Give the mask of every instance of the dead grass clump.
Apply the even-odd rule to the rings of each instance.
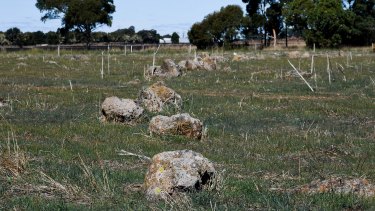
[[[66,184],[58,182],[43,172],[39,172],[40,174],[40,178],[44,184],[42,185],[36,185],[27,183],[25,184],[12,186],[6,193],[6,195],[11,196],[35,195],[46,198],[61,198],[67,201],[73,202],[81,204],[90,204],[91,198],[85,193],[77,186],[69,184]]]
[[[27,157],[25,152],[20,149],[17,143],[17,141],[13,140],[13,145],[12,147],[10,141],[8,141],[7,148],[4,152],[0,152],[0,176],[3,177],[18,177],[24,172],[25,172],[28,161]]]

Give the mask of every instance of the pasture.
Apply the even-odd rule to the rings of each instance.
[[[247,51],[235,52],[250,57],[243,61],[231,61],[234,51],[214,51],[209,53],[223,54],[229,60],[220,64],[220,69],[213,71],[189,71],[180,77],[165,79],[164,82],[182,96],[183,104],[182,110],[203,121],[206,129],[206,136],[199,141],[177,136],[149,136],[148,122],[155,114],[147,112],[147,118],[140,124],[133,126],[100,122],[100,106],[104,99],[111,96],[136,99],[142,87],[150,85],[161,79],[144,80],[144,69],[153,62],[153,50],[128,53],[112,50],[109,57],[104,53],[103,78],[101,77],[102,55],[101,51],[62,51],[59,58],[56,51],[31,50],[19,52],[0,52],[0,97],[7,105],[0,108],[0,210],[80,210],[84,209],[103,210],[156,210],[161,209],[192,210],[340,210],[375,209],[375,198],[362,196],[353,193],[341,194],[330,192],[313,194],[294,190],[313,181],[329,179],[333,177],[366,179],[371,185],[375,183],[375,58],[368,48],[320,51],[315,52],[314,63],[315,72],[307,81],[314,89],[313,93],[300,78],[287,75],[292,69],[288,60],[297,68],[310,73],[312,52],[305,50],[298,56],[290,56],[291,52],[280,50]],[[136,157],[118,155],[117,151],[122,150],[151,157],[159,152],[184,149],[195,150],[213,162],[219,175],[216,189],[199,192],[190,192],[169,201],[149,202],[145,199],[142,185],[149,163]],[[188,49],[168,50],[161,48],[156,56],[156,63],[160,64],[163,59],[172,58],[175,62],[194,57],[194,53],[189,54]],[[178,112],[172,109],[162,112],[168,116]],[[327,53],[330,61],[330,71],[327,71]]]

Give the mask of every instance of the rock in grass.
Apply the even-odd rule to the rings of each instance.
[[[166,59],[165,61],[164,59],[162,66],[150,66],[147,70],[146,77],[159,77],[168,78],[181,76],[182,74],[181,68],[173,62],[174,61],[170,59]]]
[[[149,200],[162,199],[172,195],[177,192],[201,190],[206,186],[209,186],[215,174],[215,168],[211,162],[200,154],[189,150],[183,150],[179,151],[171,151],[158,154],[153,157],[145,178],[144,186],[146,191],[146,195]]]
[[[200,69],[201,70],[213,71],[218,69],[218,63],[224,62],[228,60],[227,59],[223,57],[219,56],[209,56],[205,54],[204,53],[203,57],[197,57],[196,59],[192,60],[184,60],[179,62],[178,65],[184,70],[191,71]]]
[[[182,113],[184,114],[179,114],[171,116],[172,117],[158,115],[152,118],[149,124],[149,129],[151,133],[161,135],[182,135],[191,138],[197,139],[201,139],[202,135],[203,124],[200,120],[193,118],[187,113]]]
[[[7,101],[1,98],[0,99],[0,108],[3,107],[9,106],[8,105]]]
[[[348,178],[333,176],[331,178],[324,180],[318,180],[314,181],[309,184],[304,185],[291,190],[291,192],[297,192],[311,194],[325,193],[346,194],[352,194],[356,195],[360,197],[375,197],[375,185],[371,184],[368,180],[361,178]]]
[[[161,112],[166,107],[171,106],[177,109],[180,109],[182,105],[182,100],[180,95],[178,94],[173,90],[172,89],[165,86],[164,82],[160,81],[147,88],[142,90],[139,95],[138,100],[142,106],[144,106],[148,111],[153,112]]]
[[[141,118],[145,110],[141,107],[134,101],[130,99],[121,99],[117,97],[107,97],[102,104],[102,121],[113,122],[123,123],[127,124],[132,125],[138,122]]]

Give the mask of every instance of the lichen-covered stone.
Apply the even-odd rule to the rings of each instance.
[[[152,118],[149,125],[149,129],[152,134],[165,135],[182,135],[191,138],[197,139],[201,139],[202,135],[203,125],[201,121],[197,119],[193,118],[187,113],[182,113],[184,114],[179,114],[171,116],[172,117],[158,115]]]
[[[169,59],[165,59],[167,60],[164,60],[161,66],[150,66],[145,74],[145,76],[151,78],[155,77],[159,77],[168,78],[181,76],[182,74],[181,68],[172,61],[174,60]]]
[[[182,105],[182,100],[180,95],[170,88],[169,88],[162,82],[160,81],[147,88],[142,90],[139,95],[138,100],[142,106],[144,106],[148,111],[153,112],[161,112],[165,107],[170,106],[171,106],[177,109],[180,109]]]
[[[215,173],[215,168],[211,162],[200,154],[189,150],[182,150],[178,151],[165,152],[155,155],[152,159],[151,164],[148,169],[145,179],[144,188],[145,186],[146,195],[149,200],[162,199],[177,192],[184,191],[202,190],[203,187],[210,185]]]
[[[145,110],[141,107],[134,101],[130,99],[121,99],[117,97],[107,97],[102,104],[102,119],[103,121],[112,122],[116,122],[128,124],[132,125],[133,124],[137,123],[142,116],[144,111]]]

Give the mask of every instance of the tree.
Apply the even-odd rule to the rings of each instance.
[[[268,18],[266,13],[268,8],[270,4],[276,4],[276,0],[242,0],[243,3],[247,4],[246,6],[246,10],[248,14],[248,16],[251,20],[249,23],[253,24],[250,27],[255,34],[259,34],[258,29],[260,29],[264,36],[264,43],[266,46],[267,30],[267,20]],[[272,15],[273,12],[269,11],[268,16]]]
[[[141,37],[143,43],[155,44],[159,43],[159,41],[161,37],[157,32],[158,31],[151,29],[153,30],[142,30],[136,33]]]
[[[48,32],[44,35],[46,35],[46,41],[48,44],[55,45],[60,43],[60,38],[59,33],[58,33],[51,31],[49,32]]]
[[[197,46],[197,48],[202,49],[204,49],[214,44],[211,34],[210,35],[207,29],[207,23],[203,21],[204,22],[199,23],[195,23],[188,32],[188,36],[190,43],[191,43]]]
[[[119,29],[109,34],[111,35],[112,41],[123,42],[128,42],[130,37],[134,36],[136,34],[134,25],[129,27],[130,28]]]
[[[297,34],[297,35],[302,36],[304,31],[308,28],[308,19],[310,14],[309,10],[310,11],[314,8],[314,4],[313,0],[294,0],[285,4],[282,13],[285,18],[285,21],[287,25],[292,26]]]
[[[171,38],[172,44],[179,44],[179,40],[180,36],[175,32],[171,35]]]
[[[202,22],[196,23],[192,26],[188,33],[189,41],[196,46],[201,49],[206,48],[213,45],[221,45],[225,42],[230,43],[237,39],[240,33],[243,28],[244,19],[244,15],[241,7],[234,5],[230,5],[222,8],[219,12],[215,12],[210,14],[206,16]]]
[[[307,21],[308,25],[308,29],[304,31],[304,35],[303,35],[308,46],[311,46],[315,43],[317,47],[338,47],[346,41],[344,40],[348,40],[351,34],[351,24],[348,24],[351,22],[350,17],[344,10],[342,6],[342,3],[336,0],[319,0],[314,6],[308,13],[308,17]]]
[[[82,33],[85,42],[88,48],[91,41],[91,35],[94,30],[101,25],[106,25],[111,26],[112,22],[112,18],[111,14],[115,12],[115,5],[113,4],[113,0],[37,0],[36,6],[41,12],[45,12],[41,19],[43,21],[50,19],[62,19],[62,26],[67,30],[75,30],[78,32]]]
[[[6,38],[5,34],[2,32],[0,32],[0,45],[10,45],[11,44]]]
[[[372,43],[375,39],[375,25],[374,27],[375,19],[375,0],[347,0],[347,4],[350,5],[348,12],[350,12],[354,15],[354,19],[352,29],[353,33],[352,40],[351,39],[352,44],[361,45],[367,45]]]
[[[6,31],[5,34],[6,39],[14,45],[19,45],[17,46],[22,47],[24,44],[24,38],[23,34],[20,29],[19,29],[16,27],[12,28],[11,28]]]

